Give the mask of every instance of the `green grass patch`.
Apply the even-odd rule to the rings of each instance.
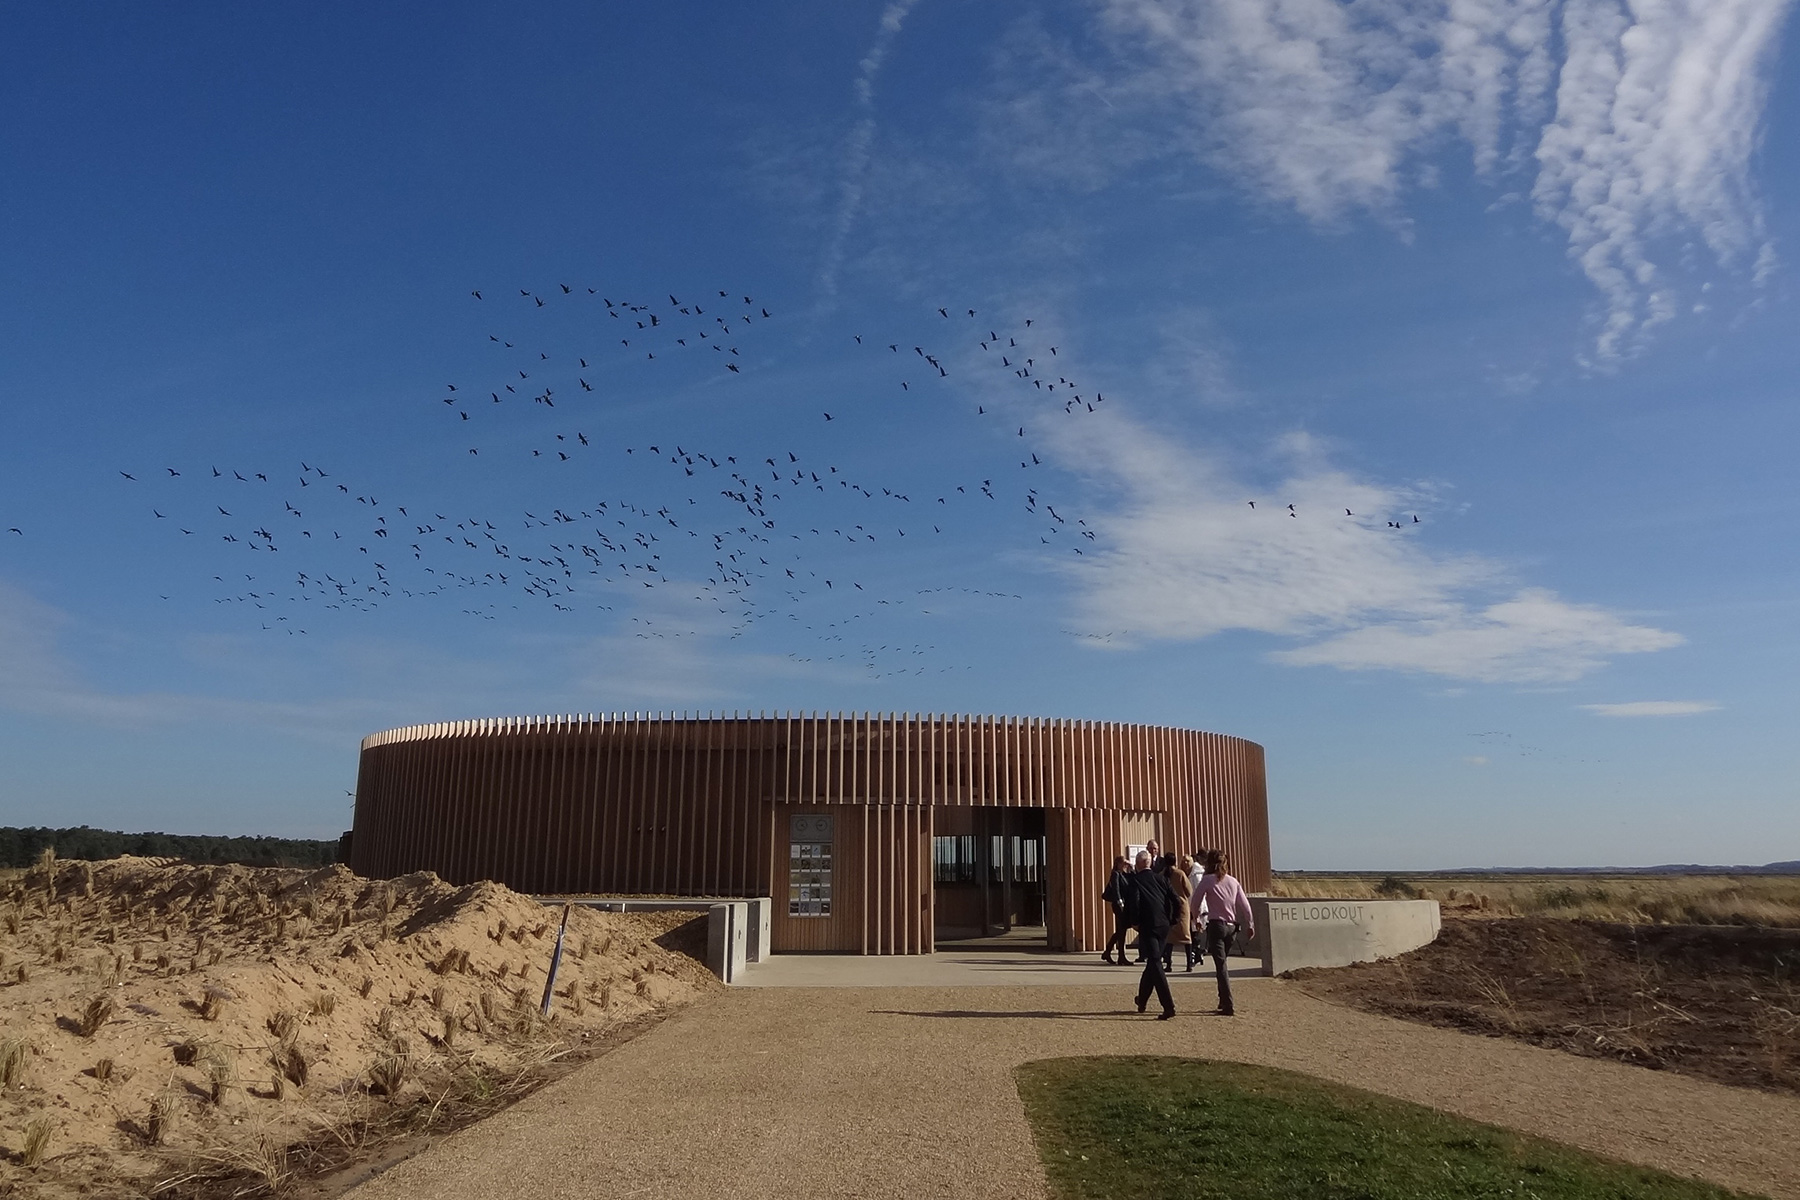
[[[1218,1197],[1227,1200],[1718,1200],[1740,1193],[1596,1157],[1565,1146],[1470,1121],[1429,1108],[1286,1071],[1227,1062],[1155,1057],[1058,1058],[1023,1064],[1017,1071],[1018,1088],[1055,1196],[1085,1200]]]

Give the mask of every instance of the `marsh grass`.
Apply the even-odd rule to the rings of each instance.
[[[1015,1072],[1019,1091],[1054,1197],[1087,1200],[1213,1197],[1240,1200],[1470,1200],[1507,1196],[1557,1200],[1725,1200],[1736,1192],[1592,1156],[1575,1149],[1456,1117],[1443,1112],[1299,1074],[1243,1064],[1169,1058],[1057,1058],[1023,1064]]]
[[[1439,900],[1446,912],[1461,915],[1540,916],[1640,924],[1738,925],[1800,928],[1800,875],[1595,875],[1489,874],[1467,875],[1421,874],[1321,874],[1291,872],[1275,874],[1268,894],[1278,898],[1356,899],[1418,898]]]

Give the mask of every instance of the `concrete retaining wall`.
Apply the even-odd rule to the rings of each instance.
[[[607,911],[623,912],[688,911],[708,913],[707,965],[720,979],[728,984],[741,981],[748,962],[763,962],[769,955],[771,898],[730,898],[646,899],[627,897],[546,897],[537,898],[548,906],[570,903]]]
[[[1330,967],[1391,957],[1430,943],[1439,933],[1441,922],[1439,902],[1426,900],[1318,900],[1251,897],[1257,924],[1257,937],[1248,944],[1244,953],[1261,957],[1266,974],[1275,975],[1303,967]]]

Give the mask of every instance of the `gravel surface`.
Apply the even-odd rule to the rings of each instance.
[[[736,989],[689,1010],[503,1113],[461,1132],[350,1193],[357,1200],[616,1197],[920,1196],[1045,1197],[1046,1185],[1012,1080],[1016,1064],[1037,1058],[1097,1054],[1170,1054],[1265,1063],[1355,1085],[1629,1160],[1773,1197],[1800,1199],[1800,1100],[1360,1013],[1317,1000],[1281,980],[1235,982],[1240,1015],[1230,1020],[1196,1013],[1163,1023],[1130,1011],[1131,983],[1119,987]]]

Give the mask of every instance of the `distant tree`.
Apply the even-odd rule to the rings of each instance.
[[[229,837],[202,835],[175,835],[158,832],[129,833],[92,829],[86,826],[62,829],[0,826],[0,867],[23,867],[31,865],[45,847],[53,847],[58,858],[98,861],[127,855],[174,858],[197,863],[234,863],[255,866],[320,867],[336,861],[342,839],[316,840],[263,837]]]

